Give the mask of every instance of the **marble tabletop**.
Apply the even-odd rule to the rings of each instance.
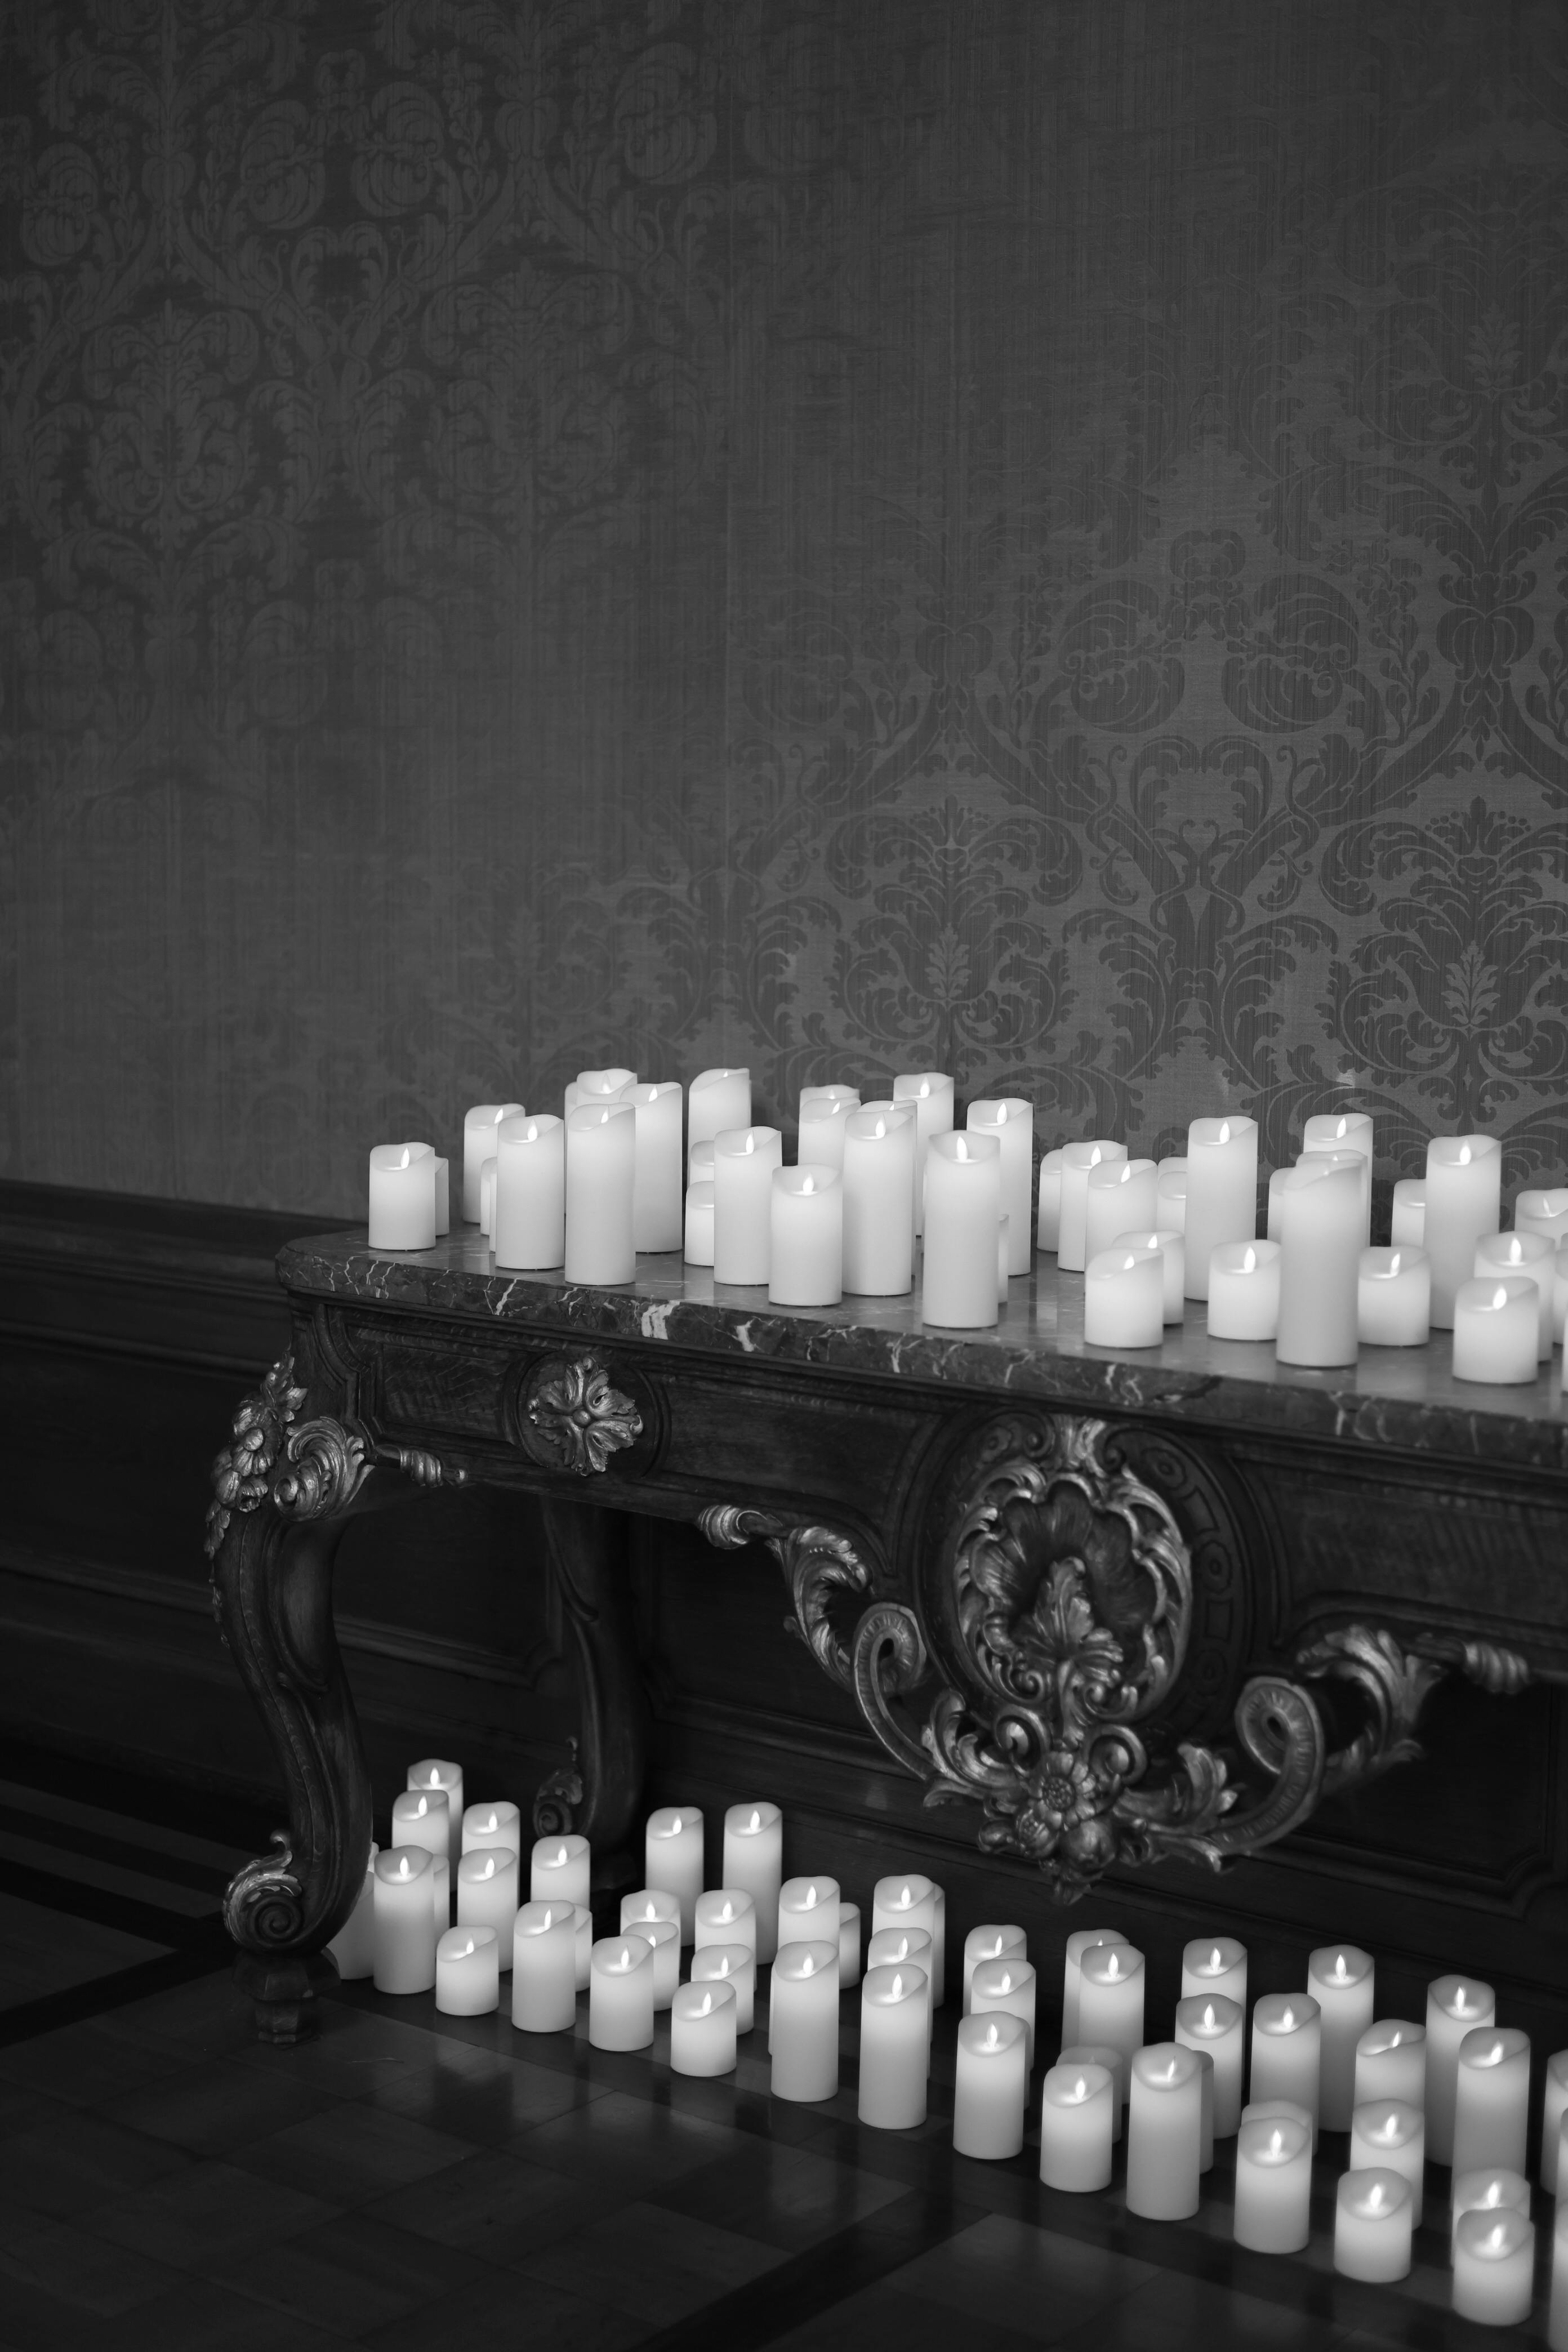
[[[279,1276],[289,1291],[591,1340],[658,1343],[702,1355],[814,1368],[826,1377],[865,1378],[1039,1398],[1093,1411],[1141,1412],[1205,1424],[1568,1473],[1568,1428],[1559,1354],[1528,1386],[1495,1388],[1454,1381],[1449,1334],[1415,1349],[1363,1348],[1355,1366],[1314,1372],[1277,1363],[1271,1344],[1212,1340],[1204,1307],[1193,1301],[1157,1349],[1118,1350],[1090,1346],[1083,1338],[1083,1281],[1041,1255],[1032,1275],[1016,1277],[994,1329],[953,1332],[921,1324],[919,1298],[847,1298],[838,1307],[787,1308],[770,1305],[763,1291],[715,1284],[710,1270],[684,1265],[675,1254],[640,1257],[635,1282],[605,1287],[567,1284],[560,1275],[497,1272],[487,1244],[471,1227],[419,1254],[371,1251],[363,1228],[296,1239],[279,1252]]]

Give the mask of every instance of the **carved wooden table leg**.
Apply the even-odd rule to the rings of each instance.
[[[538,1837],[573,1830],[589,1838],[595,1850],[595,1885],[618,1885],[630,1874],[640,1883],[641,1864],[631,1853],[632,1832],[644,1801],[647,1748],[648,1710],[634,1630],[628,1556],[630,1528],[626,1514],[574,1502],[548,1500],[542,1507],[552,1570],[571,1638],[581,1717],[575,1765],[552,1774],[540,1785],[532,1824]]]

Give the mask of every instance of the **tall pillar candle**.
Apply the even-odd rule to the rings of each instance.
[[[1060,1270],[1082,1273],[1087,1266],[1087,1189],[1090,1171],[1109,1161],[1122,1162],[1129,1157],[1125,1146],[1109,1139],[1096,1139],[1069,1144],[1063,1149],[1057,1258]]]
[[[1528,2130],[1531,2053],[1530,2036],[1517,2029],[1492,2026],[1471,2030],[1461,2041],[1458,2056],[1452,2164],[1456,2175],[1489,2167],[1523,2173]]]
[[[916,1115],[914,1220],[916,1234],[924,1230],[924,1200],[928,1147],[934,1139],[952,1132],[954,1120],[953,1080],[942,1073],[908,1073],[895,1075],[892,1094],[894,1104],[910,1103]]]
[[[859,1097],[848,1094],[844,1100],[817,1099],[808,1103],[804,1094],[800,1105],[796,1156],[798,1165],[828,1167],[842,1174],[847,1125],[849,1116],[859,1108]]]
[[[1028,1962],[1016,1955],[981,1963],[975,1969],[971,1988],[970,2014],[978,2016],[993,2011],[1016,2016],[1026,2031],[1028,2063],[1033,2067],[1037,1988],[1036,1971]]]
[[[1312,2135],[1310,2126],[1285,2116],[1244,2119],[1238,2133],[1236,2171],[1234,2235],[1237,2244],[1260,2252],[1283,2253],[1301,2251],[1310,2243],[1310,2221]]]
[[[1489,1280],[1500,1276],[1524,1276],[1537,1283],[1539,1297],[1538,1361],[1548,1362],[1552,1353],[1555,1255],[1555,1244],[1538,1234],[1513,1232],[1483,1238],[1477,1245],[1472,1278]]]
[[[1281,1363],[1310,1367],[1334,1367],[1354,1363],[1356,1358],[1359,1266],[1362,1245],[1359,1160],[1308,1154],[1290,1173],[1281,1193],[1280,1297],[1276,1354]]]
[[[924,1971],[908,1962],[890,1967],[868,1966],[861,1984],[859,2082],[857,2111],[861,2123],[881,2129],[909,2129],[925,2121],[927,2105],[929,1983]]]
[[[1040,2125],[1040,2179],[1047,2187],[1076,2193],[1092,2192],[1109,2185],[1111,2177],[1114,2126],[1120,2116],[1114,2070],[1087,2062],[1059,2063],[1046,2074],[1042,2088]]]
[[[999,1926],[985,1924],[971,1929],[965,1938],[963,1956],[962,2014],[969,2015],[972,1981],[975,1968],[984,1961],[1005,1958],[1026,1958],[1026,1937],[1023,1928],[1011,1925]]]
[[[346,1982],[372,1978],[374,1966],[374,1862],[379,1848],[372,1844],[363,1876],[353,1912],[325,1948],[335,1962],[340,1979]]]
[[[1492,1986],[1476,1979],[1450,1973],[1433,1981],[1428,1988],[1426,2024],[1425,2106],[1427,2130],[1427,2156],[1436,2162],[1452,2163],[1458,2052],[1468,2032],[1496,2024],[1496,2002]]]
[[[1404,1244],[1399,1246],[1367,1248],[1362,1252],[1358,1268],[1357,1321],[1358,1339],[1362,1344],[1404,1347],[1425,1345],[1430,1333],[1430,1266],[1424,1251]]]
[[[1187,1297],[1203,1300],[1208,1297],[1209,1259],[1214,1248],[1224,1243],[1257,1238],[1258,1127],[1254,1119],[1234,1115],[1194,1120],[1188,1129],[1185,1227]]]
[[[607,2050],[633,2051],[651,2046],[654,2035],[655,1988],[654,1946],[642,1935],[629,1931],[619,1937],[597,1940],[592,1948],[589,1990],[589,2042],[594,2047]]]
[[[647,1818],[645,1834],[645,1868],[647,1886],[666,1891],[679,1900],[680,1941],[688,1945],[693,1940],[695,1904],[704,1884],[704,1825],[701,1809],[689,1806],[658,1809]]]
[[[391,1843],[394,1848],[417,1846],[442,1859],[449,1859],[452,1841],[449,1796],[444,1790],[410,1788],[395,1795],[391,1811]]]
[[[1208,1330],[1211,1339],[1247,1341],[1271,1341],[1277,1339],[1279,1316],[1282,1252],[1279,1243],[1266,1240],[1218,1244],[1210,1254]]]
[[[1560,1348],[1563,1345],[1565,1327],[1568,1323],[1568,1239],[1558,1245],[1555,1261],[1553,1324],[1555,1342]]]
[[[448,1843],[447,1856],[454,1869],[462,1851],[462,1824],[465,1807],[463,1768],[453,1760],[426,1757],[407,1768],[406,1784],[409,1789],[444,1790],[447,1796]]]
[[[773,2096],[795,2102],[816,2103],[833,2097],[838,2087],[838,1949],[836,1931],[832,1942],[814,1940],[782,1945],[773,1967],[770,1991],[769,2045],[772,2064],[771,2087]]]
[[[588,1839],[574,1832],[535,1840],[530,1856],[530,1901],[552,1901],[578,1906],[587,1906],[591,1898],[592,1853]]]
[[[1173,1230],[1183,1235],[1184,1242],[1188,1171],[1184,1160],[1173,1167],[1162,1168],[1158,1181],[1156,1220],[1161,1227]]]
[[[1351,2169],[1337,2182],[1333,2262],[1335,2272],[1343,2276],[1370,2283],[1393,2283],[1410,2274],[1414,2206],[1408,2181],[1390,2168]]]
[[[501,1847],[474,1848],[460,1859],[457,1874],[458,1926],[493,1928],[498,1941],[498,1967],[510,1968],[512,1931],[519,1906],[519,1860],[516,1852]]]
[[[497,1160],[493,1155],[482,1163],[480,1183],[480,1212],[479,1223],[481,1234],[488,1239],[493,1239],[493,1227]]]
[[[1336,2131],[1349,2130],[1355,2100],[1356,2052],[1362,2033],[1373,2022],[1376,1970],[1371,1955],[1351,1945],[1331,1945],[1313,1951],[1309,1958],[1308,1987],[1321,2011],[1320,2121],[1324,2128]]]
[[[1265,1996],[1254,2007],[1250,2075],[1252,2101],[1282,2098],[1297,2104],[1312,2116],[1316,2128],[1321,2101],[1321,2022],[1319,2003],[1310,1996],[1297,1993]]]
[[[1562,2121],[1568,2109],[1568,2050],[1552,2053],[1547,2062],[1542,2095],[1540,2169],[1541,2186],[1554,2198],[1568,2189],[1568,2180],[1560,2172]]]
[[[1529,2317],[1532,2297],[1534,2263],[1534,2226],[1516,2212],[1474,2210],[1462,2215],[1455,2234],[1453,2309],[1459,2317],[1494,2326],[1518,2326]]]
[[[1070,1931],[1065,1940],[1063,1973],[1062,2042],[1064,2047],[1079,2041],[1079,2025],[1081,1961],[1085,1951],[1113,1944],[1127,1946],[1130,1940],[1123,1931],[1110,1927]]]
[[[1247,2004],[1248,1960],[1247,1948],[1236,1938],[1222,1936],[1194,1938],[1183,1949],[1181,1997],[1219,1994],[1237,2003],[1245,2012]]]
[[[1374,2021],[1357,2040],[1352,2105],[1377,2099],[1398,2100],[1424,2109],[1426,2092],[1426,2026],[1407,2020],[1391,2019]]]
[[[1202,2070],[1196,2053],[1174,2041],[1142,2046],[1131,2056],[1126,2191],[1128,2210],[1147,2219],[1184,2220],[1197,2211],[1200,2200],[1202,2100]]]
[[[1037,1250],[1042,1254],[1056,1254],[1059,1243],[1064,1153],[1062,1148],[1055,1148],[1042,1154],[1039,1168],[1037,1202]]]
[[[731,1806],[725,1813],[721,1875],[723,1886],[750,1895],[756,1910],[756,1956],[760,1963],[770,1963],[777,1948],[778,1900],[782,1880],[782,1815],[777,1805],[766,1801]]]
[[[1386,2168],[1399,2173],[1410,2185],[1413,2202],[1412,2226],[1420,2227],[1424,2210],[1426,2133],[1425,2117],[1420,2106],[1401,2099],[1382,2098],[1358,2104],[1352,2110],[1351,2127],[1350,2168]]]
[[[1021,2021],[1013,2015],[993,2013],[964,2018],[957,2026],[952,2144],[957,2154],[985,2160],[1003,2160],[1017,2155],[1023,2147],[1028,2080],[1028,2039]]]
[[[849,1115],[846,1121],[843,1175],[843,1288],[856,1295],[903,1296],[913,1287],[913,1196],[917,1127],[912,1107],[874,1103]]]
[[[1472,1279],[1458,1286],[1453,1303],[1453,1371],[1455,1380],[1489,1385],[1522,1385],[1533,1382],[1538,1370],[1539,1289],[1532,1278],[1519,1276]]]
[[[945,1983],[944,1955],[940,1933],[939,1892],[932,1882],[922,1874],[912,1873],[900,1875],[890,1874],[877,1881],[873,1892],[872,1929],[873,1935],[889,1927],[921,1928],[932,1937],[932,2000],[939,2008],[944,2000]]]
[[[889,1927],[875,1931],[868,1940],[866,1956],[866,1969],[890,1968],[909,1963],[921,1971],[925,1981],[924,2003],[928,2054],[932,2043],[935,2016],[931,2004],[933,1937],[923,1928]]]
[[[684,1164],[682,1144],[683,1090],[678,1082],[636,1082],[625,1093],[635,1113],[635,1161],[633,1196],[633,1242],[637,1252],[665,1253],[681,1248],[684,1197]]]
[[[1131,1231],[1156,1223],[1158,1176],[1156,1163],[1150,1159],[1104,1160],[1088,1171],[1085,1188],[1085,1264],[1121,1243]]]
[[[688,1131],[689,1146],[714,1140],[721,1132],[748,1129],[752,1123],[751,1072],[745,1067],[720,1066],[701,1072],[690,1084],[688,1103]]]
[[[375,1146],[369,1154],[367,1244],[372,1249],[401,1253],[433,1248],[437,1238],[435,1156],[428,1147],[415,1142]]]
[[[1158,1247],[1131,1247],[1121,1244],[1090,1256],[1085,1274],[1084,1304],[1084,1339],[1089,1346],[1138,1349],[1161,1345],[1164,1328],[1164,1259]]]
[[[747,1286],[766,1286],[770,1275],[773,1173],[782,1165],[782,1136],[776,1129],[754,1126],[723,1131],[715,1139],[714,1189],[714,1275],[716,1281]]]
[[[1213,2133],[1217,2139],[1234,2136],[1240,2125],[1245,2053],[1245,2013],[1240,2004],[1221,1995],[1194,1995],[1184,1998],[1176,2005],[1174,2039],[1184,2046],[1209,2055],[1213,2064]]]
[[[1363,1210],[1362,1241],[1363,1248],[1370,1243],[1372,1181],[1375,1152],[1373,1123],[1369,1115],[1352,1112],[1313,1115],[1305,1119],[1302,1148],[1305,1152],[1354,1153],[1363,1160]]]
[[[733,2072],[736,2065],[737,2010],[733,1987],[722,1981],[691,1982],[676,1990],[670,2006],[670,2062],[672,2072],[690,2077],[711,2078]]]
[[[511,1941],[511,2021],[519,2031],[540,2032],[572,2031],[576,2017],[576,1906],[560,1897],[552,1900],[531,1900],[521,1906],[514,1919]]]
[[[862,1098],[859,1087],[840,1082],[829,1082],[802,1087],[799,1099],[801,1114],[824,1108],[847,1111],[859,1107]]]
[[[374,1861],[373,1929],[374,1957],[373,1975],[376,1990],[401,1997],[429,1990],[434,1986],[436,1931],[431,1892],[432,1858],[425,1848],[394,1848],[377,1854]]]
[[[1000,1150],[994,1138],[982,1134],[942,1132],[933,1137],[927,1148],[925,1172],[925,1247],[921,1313],[923,1323],[947,1328],[993,1328],[997,1320],[997,1223],[1000,1213]]]
[[[862,1973],[861,1952],[861,1914],[858,1906],[841,1901],[839,1939],[841,1990],[853,1988],[860,1982]]]
[[[630,1103],[618,1101],[580,1103],[566,1118],[564,1277],[568,1284],[619,1284],[636,1278],[636,1255],[633,1238],[633,1201],[636,1159],[636,1114]]]
[[[1425,1185],[1426,1207],[1422,1244],[1431,1264],[1433,1328],[1452,1328],[1458,1291],[1472,1276],[1476,1244],[1500,1228],[1501,1152],[1498,1140],[1489,1136],[1436,1137],[1428,1143]]]
[[[692,1181],[686,1193],[683,1257],[684,1264],[711,1267],[714,1262],[714,1182],[710,1180]]]
[[[1535,1234],[1549,1241],[1554,1251],[1568,1235],[1568,1188],[1559,1187],[1547,1189],[1528,1189],[1521,1192],[1514,1202],[1513,1226],[1516,1232]]]
[[[734,1990],[737,2003],[736,2032],[744,2035],[753,2030],[757,1961],[748,1946],[738,1943],[728,1945],[707,1944],[694,1948],[690,1970],[691,1983],[720,1981],[729,1983]]]
[[[1145,1971],[1143,1955],[1129,1945],[1089,1948],[1080,1958],[1078,2038],[1086,2042],[1117,2049],[1120,2059],[1119,2097],[1125,2105],[1129,2093],[1129,2071],[1133,2053],[1143,2044]]]
[[[1184,1320],[1184,1246],[1181,1234],[1168,1228],[1153,1227],[1122,1234],[1116,1238],[1121,1247],[1141,1251],[1158,1250],[1162,1258],[1163,1292],[1163,1321],[1166,1326],[1179,1325]]]
[[[581,1994],[590,1990],[592,1948],[595,1938],[592,1910],[577,1905],[574,1908],[574,1920],[576,1935],[576,1991]]]
[[[437,2012],[463,2016],[486,2015],[499,2008],[499,1937],[492,1927],[458,1925],[443,1931],[435,1945],[436,2005]]]
[[[491,1236],[497,1269],[527,1271],[553,1268],[563,1264],[565,1252],[565,1128],[561,1118],[537,1114],[506,1118],[496,1131],[496,1178]]]
[[[1425,1249],[1426,1181],[1422,1178],[1396,1180],[1392,1194],[1390,1239],[1392,1246]]]
[[[480,1213],[480,1174],[485,1160],[496,1156],[498,1129],[504,1120],[523,1115],[525,1106],[516,1102],[474,1106],[465,1112],[462,1186],[462,1215],[465,1222],[477,1224]]]
[[[771,1302],[794,1307],[834,1306],[842,1299],[844,1198],[841,1177],[831,1166],[802,1164],[773,1170],[770,1208],[770,1263],[767,1291]]]
[[[1033,1255],[1030,1244],[1034,1116],[1033,1104],[1018,1097],[971,1102],[966,1118],[967,1131],[991,1136],[999,1145],[1001,1212],[1008,1218],[1007,1270],[1010,1277],[1029,1272]]]

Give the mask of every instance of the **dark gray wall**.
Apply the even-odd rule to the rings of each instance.
[[[0,1172],[218,1201],[353,1212],[370,1141],[406,1131],[447,1138],[469,1099],[549,1101],[578,1066],[621,1055],[655,1076],[745,1057],[774,1110],[803,1079],[935,1065],[1039,1101],[1049,1137],[1112,1130],[1152,1149],[1200,1111],[1256,1108],[1278,1160],[1303,1113],[1345,1095],[1380,1115],[1384,1175],[1416,1166],[1428,1129],[1487,1126],[1509,1139],[1510,1181],[1565,1164],[1568,742],[1568,38],[1563,9],[1489,0],[46,0],[0,13],[7,89],[0,333],[8,545],[0,720]]]

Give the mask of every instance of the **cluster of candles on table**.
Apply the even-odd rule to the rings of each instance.
[[[1305,1987],[1253,2002],[1247,2086],[1247,1951],[1229,1937],[1188,1943],[1170,2040],[1146,2041],[1145,1956],[1114,1927],[1065,1938],[1061,2048],[1039,2088],[1039,2178],[1052,2189],[1093,2193],[1111,2182],[1113,2145],[1125,2136],[1127,2210],[1152,2221],[1195,2215],[1216,2140],[1236,2138],[1234,2238],[1255,2252],[1289,2254],[1309,2244],[1313,2154],[1320,2128],[1350,2134],[1350,2163],[1336,2189],[1333,2262],[1344,2276],[1390,2284],[1409,2274],[1428,2159],[1451,2167],[1449,2230],[1455,2311],[1485,2324],[1511,2325],[1531,2312],[1535,2239],[1525,2167],[1531,2086],[1530,2037],[1498,2022],[1491,1986],[1451,1974],[1428,1986],[1426,2021],[1375,2018],[1375,1962],[1364,1950],[1333,1944],[1310,1954]],[[465,1805],[461,1767],[426,1758],[395,1801],[391,1850],[372,1850],[359,1902],[331,1948],[341,1972],[393,1995],[435,1990],[437,2010],[466,2017],[497,2011],[510,1972],[511,2023],[528,2033],[573,2031],[585,1990],[591,2045],[618,2052],[649,2048],[658,2013],[668,2012],[670,2068],[692,2077],[727,2074],[757,2020],[758,1969],[771,1964],[766,2018],[772,2095],[790,2102],[825,2102],[840,2089],[840,1992],[860,1986],[858,2116],[872,2128],[908,2129],[926,2120],[934,2011],[946,1998],[943,1890],[917,1872],[878,1880],[862,1970],[860,1912],[830,1876],[783,1878],[783,1816],[771,1801],[731,1806],[724,1818],[721,1886],[705,1886],[703,1813],[692,1806],[656,1811],[645,1825],[646,1886],[622,1898],[619,1933],[594,1939],[588,1841],[568,1833],[532,1843],[528,1900],[521,1900],[521,1814],[509,1801]],[[1036,2033],[1037,1979],[1020,1927],[984,1925],[965,1937],[954,2082],[953,2147],[968,2158],[1007,2160],[1024,2149]],[[1548,2060],[1542,2112],[1541,2187],[1557,2201],[1548,2344],[1568,2352],[1568,2050]]]
[[[1394,1184],[1391,1246],[1370,1247],[1373,1120],[1355,1111],[1308,1118],[1297,1162],[1269,1177],[1266,1235],[1258,1235],[1258,1126],[1242,1115],[1193,1120],[1184,1155],[1155,1162],[1102,1138],[1045,1151],[1035,1185],[1034,1106],[1016,1097],[973,1102],[958,1130],[952,1078],[938,1072],[899,1075],[889,1098],[866,1102],[848,1086],[810,1087],[799,1097],[797,1164],[784,1166],[782,1131],[752,1123],[750,1072],[727,1066],[702,1072],[687,1089],[618,1067],[583,1071],[566,1089],[562,1118],[513,1103],[476,1106],[465,1114],[460,1215],[488,1237],[497,1270],[562,1271],[568,1283],[628,1283],[639,1253],[682,1253],[723,1283],[762,1288],[780,1306],[834,1306],[848,1294],[896,1297],[921,1286],[922,1320],[945,1328],[993,1327],[1036,1247],[1083,1278],[1085,1340],[1116,1349],[1156,1347],[1190,1299],[1206,1302],[1211,1338],[1271,1343],[1281,1363],[1329,1369],[1355,1362],[1360,1344],[1408,1348],[1451,1328],[1456,1377],[1491,1384],[1530,1382],[1562,1339],[1568,1305],[1568,1187],[1521,1192],[1510,1232],[1501,1224],[1501,1147],[1491,1136],[1437,1136],[1428,1144],[1426,1176]],[[369,1244],[379,1250],[420,1251],[450,1229],[448,1163],[426,1143],[375,1146],[369,1157]]]

